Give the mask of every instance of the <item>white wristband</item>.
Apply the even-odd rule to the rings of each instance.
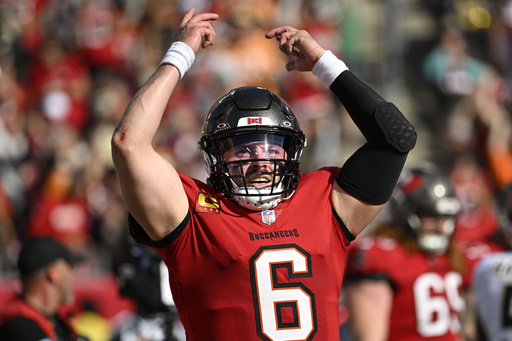
[[[327,50],[320,58],[316,63],[312,70],[312,72],[322,83],[325,87],[329,88],[334,81],[340,74],[349,69],[344,62],[336,57],[330,50]]]
[[[167,52],[160,64],[160,66],[166,64],[170,64],[176,67],[179,71],[181,80],[185,74],[190,68],[195,59],[195,54],[191,48],[186,44],[180,41],[178,41],[173,43]]]

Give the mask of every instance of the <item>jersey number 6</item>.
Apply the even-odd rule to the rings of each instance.
[[[312,277],[311,262],[311,255],[295,244],[282,245],[261,247],[250,260],[252,290],[255,310],[258,335],[261,339],[271,341],[302,340],[312,340],[317,330],[315,302],[314,294],[301,282],[294,282],[293,279]]]

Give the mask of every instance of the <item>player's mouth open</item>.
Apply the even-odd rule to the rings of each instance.
[[[264,177],[260,175],[260,176],[250,179],[249,182],[252,187],[266,187],[271,185],[272,183],[272,182],[271,178],[266,176]]]

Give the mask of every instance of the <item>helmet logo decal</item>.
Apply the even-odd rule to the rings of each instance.
[[[267,117],[243,117],[238,120],[237,128],[238,127],[246,126],[259,125],[265,125],[269,126],[273,125],[272,122],[271,118]]]
[[[424,181],[422,177],[418,175],[414,174],[407,174],[407,172],[404,176],[402,187],[404,192],[406,195],[410,195],[420,188],[420,187],[424,185]]]
[[[215,130],[216,132],[228,129],[230,128],[230,125],[227,123],[220,123],[216,125]]]
[[[249,117],[248,119],[247,117],[247,121],[248,125],[255,124],[262,124],[263,119],[262,118],[262,117],[253,118]]]
[[[214,213],[219,214],[220,212],[220,203],[219,199],[207,194],[203,193],[198,193],[198,196],[196,206],[196,211],[198,212],[209,213]]]
[[[274,210],[265,210],[261,212],[262,220],[262,222],[269,225],[275,222],[276,219]]]

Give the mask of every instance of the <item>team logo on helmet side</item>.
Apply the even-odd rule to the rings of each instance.
[[[224,122],[222,123],[217,124],[215,128],[215,132],[223,131],[226,130],[231,129],[231,126],[227,123]]]

